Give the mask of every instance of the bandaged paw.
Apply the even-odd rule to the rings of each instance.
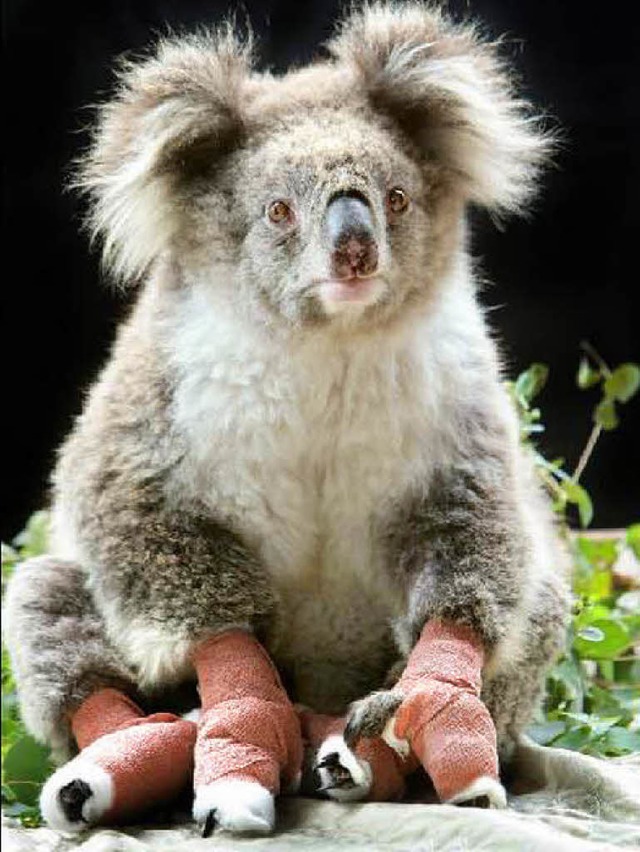
[[[40,798],[40,807],[43,818],[52,829],[67,833],[78,833],[98,823],[113,804],[114,796],[114,785],[111,775],[94,762],[80,755],[56,771],[47,781],[43,787]]]
[[[304,742],[313,754],[312,766],[314,779],[308,779],[307,788],[310,793],[321,793],[339,801],[395,801],[401,798],[405,790],[404,777],[419,765],[412,756],[405,762],[378,737],[362,737],[352,746],[346,739],[345,718],[313,713],[307,708],[297,708]]]
[[[507,799],[506,792],[501,783],[494,778],[489,776],[482,776],[474,781],[450,799],[446,801],[446,804],[464,805],[495,809],[507,808]]]
[[[65,832],[78,832],[96,824],[115,824],[129,821],[155,806],[168,803],[186,789],[193,771],[193,752],[196,736],[196,726],[169,713],[158,713],[148,716],[127,696],[115,689],[105,688],[89,696],[71,716],[71,726],[81,753],[55,772],[43,787],[40,803],[44,819],[52,828]]]
[[[211,784],[196,787],[193,809],[193,817],[205,830],[206,835],[215,827],[234,833],[246,833],[267,834],[274,830],[275,822],[275,807],[273,794],[259,784],[252,781],[235,779],[217,781]]]
[[[205,641],[193,652],[202,702],[195,753],[195,792],[205,804],[197,804],[198,813],[213,813],[214,805],[207,809],[205,800],[214,791],[217,798],[233,788],[223,785],[253,785],[247,789],[248,802],[242,805],[238,813],[232,810],[233,801],[227,801],[225,813],[236,816],[213,815],[213,821],[234,831],[252,830],[269,831],[273,826],[273,819],[266,825],[267,801],[258,791],[264,790],[272,799],[282,789],[292,789],[299,783],[303,750],[298,718],[283,688],[276,670],[266,652],[252,635],[243,630],[231,630]],[[238,828],[245,824],[254,827]]]
[[[493,807],[504,801],[503,790],[499,782],[496,734],[491,716],[480,698],[481,674],[484,652],[478,637],[469,627],[431,620],[425,627],[395,688],[406,696],[385,728],[382,739],[403,757],[409,748],[421,762],[431,779],[442,802],[461,803],[486,796]],[[482,792],[472,792],[475,784]]]
[[[325,793],[328,797],[338,801],[357,801],[365,799],[368,795],[372,786],[373,776],[371,767],[367,761],[360,758],[349,748],[341,735],[335,734],[327,738],[318,750],[315,765],[320,781],[319,792]]]

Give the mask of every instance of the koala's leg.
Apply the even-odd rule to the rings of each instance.
[[[346,718],[315,713],[307,708],[299,706],[297,710],[305,749],[305,776],[303,782],[303,791],[312,794],[322,793],[337,801],[395,801],[401,799],[405,791],[404,778],[417,768],[418,764],[411,754],[404,758],[386,744],[380,736],[361,738],[351,750],[344,738]]]
[[[490,412],[467,412],[466,446],[462,446],[421,492],[407,495],[399,511],[385,523],[381,536],[391,574],[406,588],[407,610],[395,627],[400,650],[409,661],[395,688],[399,702],[398,710],[390,714],[384,735],[389,743],[412,748],[420,758],[443,802],[501,807],[507,800],[499,778],[497,737],[493,717],[500,708],[488,708],[481,698],[482,675],[509,645],[510,637],[519,635],[536,575],[545,572],[543,555],[553,557],[553,546],[539,545],[539,541],[551,542],[553,537],[533,484],[527,492],[525,465],[517,464],[513,430],[505,430]],[[369,717],[376,717],[381,698],[375,695],[353,710],[347,730],[356,738]]]
[[[489,665],[485,674],[482,694],[482,698],[489,710],[495,723],[501,765],[507,769],[518,738],[532,721],[544,694],[546,672],[565,646],[569,606],[568,591],[556,575],[545,578],[538,591],[533,597],[534,605],[522,619],[522,629],[518,631],[518,641],[505,648],[497,665]]]
[[[135,693],[135,676],[106,638],[103,623],[85,586],[86,575],[78,564],[49,556],[40,556],[18,565],[8,585],[3,609],[4,635],[9,652],[18,693],[22,718],[28,730],[35,738],[49,746],[57,763],[67,760],[76,750],[70,719],[72,713],[97,689],[110,687]]]
[[[225,829],[240,832],[270,832],[275,824],[274,795],[279,792],[281,781],[286,789],[295,790],[299,787],[302,761],[302,742],[298,720],[273,663],[264,649],[249,632],[230,629],[197,645],[194,655],[202,706],[195,757],[195,789],[194,816],[204,827],[205,835],[216,824]]]
[[[479,806],[503,807],[507,800],[499,780],[496,733],[490,713],[480,698],[481,672],[483,660],[482,646],[473,631],[463,625],[431,619],[424,628],[393,690],[377,692],[352,705],[344,732],[343,749],[339,751],[341,768],[348,767],[362,745],[377,736],[399,758],[398,771],[404,777],[421,764],[429,775],[441,800],[453,804],[473,803]]]
[[[53,746],[61,757],[70,753],[73,739],[81,752],[51,776],[41,792],[41,807],[44,818],[54,828],[69,832],[82,830],[94,823],[119,823],[159,803],[171,800],[188,784],[192,769],[196,726],[166,712],[147,716],[122,690],[135,691],[132,674],[124,666],[104,634],[103,624],[84,585],[85,574],[76,564],[42,556],[19,566],[9,586],[6,604],[7,638],[26,726],[35,736]]]

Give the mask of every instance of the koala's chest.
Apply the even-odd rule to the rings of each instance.
[[[277,584],[304,587],[319,582],[337,589],[345,584],[374,586],[381,574],[378,530],[388,504],[425,474],[430,462],[419,395],[396,375],[372,365],[349,364],[336,371],[318,370],[314,376],[302,378],[293,371],[265,369],[264,364],[222,374],[206,387],[183,388],[177,399],[176,416],[190,448],[177,476],[177,487],[211,507],[211,512],[229,521],[260,554]]]

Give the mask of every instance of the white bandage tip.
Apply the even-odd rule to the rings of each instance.
[[[489,799],[490,807],[494,809],[503,809],[507,807],[507,802],[506,791],[499,781],[489,776],[481,776],[468,785],[465,789],[449,799],[444,803],[449,804],[460,804],[478,797],[485,796]]]
[[[321,745],[316,756],[316,764],[320,763],[330,754],[337,753],[340,764],[350,772],[354,787],[326,789],[326,794],[332,799],[343,802],[363,800],[368,794],[373,782],[372,770],[368,762],[357,757],[349,748],[341,735],[331,735]],[[332,778],[330,770],[322,767],[317,770],[323,787],[331,784]]]
[[[215,824],[220,828],[233,833],[267,834],[272,832],[275,826],[275,809],[274,796],[259,783],[237,779],[222,779],[210,784],[196,787],[193,809],[193,817],[199,823],[205,823],[210,812],[214,811]]]
[[[44,819],[50,827],[60,832],[77,834],[96,824],[111,806],[114,798],[113,782],[110,775],[101,767],[80,755],[56,771],[45,784],[40,794],[40,808]],[[60,798],[60,791],[73,781],[80,781],[87,785],[91,793],[81,807],[82,819],[73,821],[68,818]]]

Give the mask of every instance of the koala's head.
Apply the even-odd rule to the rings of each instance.
[[[228,292],[262,316],[292,325],[370,324],[384,321],[432,298],[463,244],[464,208],[471,202],[499,213],[521,210],[531,192],[549,141],[514,93],[495,46],[480,39],[474,27],[455,25],[433,7],[370,5],[349,15],[328,47],[329,58],[279,77],[252,70],[250,45],[241,43],[230,30],[160,43],[153,57],[124,68],[117,97],[103,108],[92,149],[84,164],[81,182],[93,198],[91,227],[103,239],[105,261],[111,273],[124,283],[139,280],[158,264],[168,262],[186,287],[193,280]]]

